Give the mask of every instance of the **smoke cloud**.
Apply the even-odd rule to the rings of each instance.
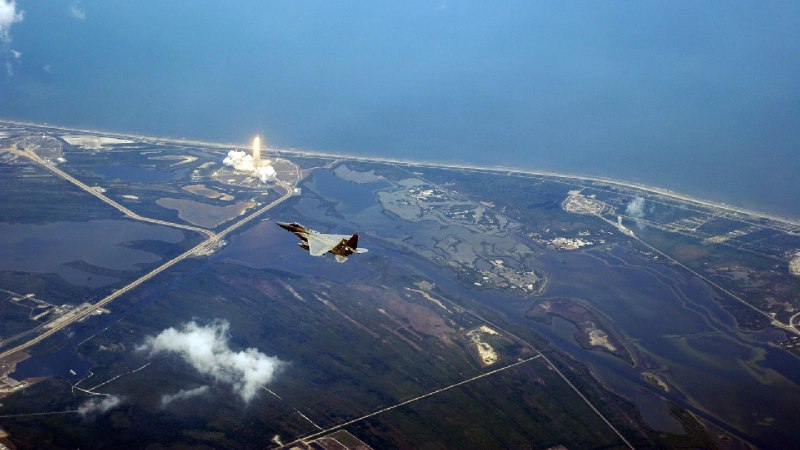
[[[639,218],[644,218],[644,210],[645,202],[644,198],[640,197],[636,197],[626,206],[626,214],[632,217]]]
[[[177,400],[182,400],[202,395],[209,391],[209,386],[202,386],[197,388],[186,390],[181,390],[176,393],[162,396],[161,401],[162,406],[165,406]]]
[[[105,396],[101,398],[95,397],[89,399],[80,406],[79,406],[77,410],[84,418],[91,415],[102,414],[119,405],[122,403],[122,398],[118,396],[112,395],[110,396]]]
[[[625,211],[627,215],[633,217],[637,227],[641,229],[643,227],[643,223],[639,219],[643,218],[645,214],[644,207],[645,209],[645,199],[637,196],[628,204]]]
[[[180,355],[201,374],[210,375],[215,381],[230,384],[234,392],[242,397],[245,402],[249,402],[256,394],[259,387],[269,382],[277,371],[284,363],[276,358],[268,356],[253,348],[235,352],[229,347],[229,322],[217,319],[208,325],[203,326],[193,321],[182,325],[180,329],[168,328],[155,337],[147,337],[144,344],[138,347],[137,350],[148,351],[151,356],[162,353]]]
[[[22,21],[24,16],[24,11],[17,12],[16,7],[16,0],[0,0],[0,42],[8,44],[11,40],[10,31],[11,26],[15,23]]]
[[[86,14],[84,10],[80,8],[79,2],[77,1],[76,1],[71,4],[70,8],[70,12],[72,16],[76,19],[81,20],[85,20],[86,16]]]
[[[227,157],[223,160],[223,164],[234,168],[236,171],[249,172],[256,176],[263,182],[275,180],[276,172],[270,163],[266,161],[262,161],[262,163],[259,167],[255,167],[253,156],[243,151],[239,151],[233,150],[228,153]]]
[[[223,164],[232,167],[237,170],[244,171],[254,171],[255,169],[252,155],[248,154],[243,151],[237,151],[233,150],[228,153],[227,157],[223,160]]]

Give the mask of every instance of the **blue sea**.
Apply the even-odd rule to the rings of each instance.
[[[800,218],[800,30],[800,1],[747,2],[737,1],[490,2],[434,0],[391,2],[260,1],[212,2],[18,0],[15,5],[21,20],[1,29],[0,117],[80,127],[245,144],[257,131],[265,136],[266,145],[389,157],[511,166],[617,178],[644,183],[752,209]]]

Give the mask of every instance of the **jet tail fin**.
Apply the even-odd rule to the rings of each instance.
[[[352,236],[346,243],[347,246],[354,250],[357,249],[358,241],[359,237],[358,234],[353,234]]]
[[[358,238],[359,238],[358,234],[354,234],[346,243],[347,246],[355,253],[366,253],[368,250],[364,248],[359,248],[357,247],[358,243]]]

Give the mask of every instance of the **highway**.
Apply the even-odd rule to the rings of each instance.
[[[542,355],[536,355],[484,373],[478,375],[447,386],[377,410],[357,418],[333,426],[303,437],[297,439],[287,444],[277,447],[279,449],[283,449],[301,443],[306,443],[317,438],[334,431],[375,416],[446,391],[501,372],[531,361]],[[316,428],[321,428],[315,424]]]
[[[796,335],[800,336],[800,321],[796,321],[800,316],[800,312],[796,313],[790,317],[789,322],[789,328],[794,331]]]
[[[448,163],[432,161],[416,161],[404,159],[336,153],[331,153],[291,148],[273,148],[269,150],[279,153],[298,156],[407,165],[413,167],[441,168],[504,174],[542,176],[582,181],[597,182],[645,191],[679,200],[729,212],[743,214],[756,218],[764,218],[800,228],[800,220],[784,217],[702,199],[662,188],[616,179],[580,174],[528,169],[514,167]],[[2,123],[23,127],[30,127],[48,130],[104,136],[155,143],[163,143],[186,146],[194,146],[225,150],[233,148],[248,150],[250,145],[244,145],[150,136],[99,130],[83,129],[38,123],[1,119]]]
[[[781,322],[773,317],[768,313],[749,303],[734,293],[711,280],[707,277],[694,270],[667,254],[641,239],[630,230],[624,227],[622,228],[614,221],[607,218],[603,215],[606,208],[600,211],[590,213],[607,223],[629,237],[640,243],[651,251],[656,253],[671,263],[687,271],[714,288],[729,296],[744,306],[752,310],[767,319],[772,326],[798,336],[800,336],[800,330],[793,323],[794,320],[800,313],[794,315],[790,319],[788,324]],[[620,214],[620,217],[624,217],[629,220],[638,220],[638,219]]]
[[[797,327],[793,325],[793,320],[797,315],[791,317],[788,324],[786,324],[774,318],[768,313],[749,303],[737,295],[706,277],[644,241],[636,236],[630,236],[634,239],[650,250],[660,255],[671,263],[680,267],[702,280],[711,286],[726,294],[744,306],[766,318],[772,326],[788,332],[795,335],[800,336],[800,331]]]
[[[276,184],[285,190],[284,195],[270,203],[260,208],[217,233],[201,228],[149,218],[137,214],[104,195],[98,189],[90,187],[37,155],[32,151],[20,151],[11,149],[12,152],[30,159],[59,177],[73,184],[118,210],[131,219],[198,232],[204,235],[207,239],[178,256],[164,263],[130,283],[88,307],[74,314],[66,320],[62,319],[58,324],[29,340],[15,347],[0,353],[0,360],[16,353],[30,348],[74,323],[87,317],[170,267],[187,258],[210,254],[226,236],[292,196],[294,186],[276,179]],[[613,431],[624,443],[629,448],[633,448],[627,440],[593,404],[542,354],[536,350],[537,355],[495,370],[490,371],[382,409],[353,420],[294,441],[295,443],[315,437],[382,413],[494,374],[541,357]],[[472,313],[481,320],[501,330],[502,328]],[[322,429],[301,413],[302,416],[320,430]],[[520,339],[504,330],[516,339]],[[521,341],[532,348],[527,342]],[[93,388],[88,391],[94,393]]]
[[[41,158],[32,151],[27,150],[21,151],[12,149],[11,152],[30,159],[57,176],[73,184],[111,206],[118,210],[128,217],[135,220],[156,224],[183,229],[200,233],[204,235],[208,238],[212,238],[215,234],[208,230],[202,228],[181,224],[141,216],[104,195],[100,190],[89,186],[60,169],[56,166],[48,161]]]
[[[602,414],[576,389],[574,385],[565,378],[542,354],[539,354],[478,375],[447,386],[377,410],[357,418],[327,428],[309,435],[304,436],[284,445],[277,447],[278,449],[282,449],[302,443],[307,444],[311,441],[334,431],[351,425],[364,420],[412,403],[464,385],[529,362],[540,357],[544,358],[547,362],[578,394],[605,422],[617,435],[620,438],[627,448],[633,449],[634,448]],[[318,428],[317,424],[313,424]]]
[[[0,359],[29,348],[77,321],[81,320],[170,267],[187,258],[206,255],[214,251],[226,236],[292,196],[293,185],[278,181],[277,185],[287,191],[283,196],[260,208],[217,233],[201,228],[144,217],[137,214],[106,196],[97,188],[90,187],[32,152],[12,150],[16,154],[29,158],[57,176],[77,186],[132,219],[201,233],[206,237],[204,241],[95,303],[68,320],[20,345],[0,353]],[[641,190],[688,203],[727,212],[747,215],[753,218],[764,218],[799,228],[800,221],[702,200],[663,189],[606,178],[565,174],[553,172],[501,167],[409,161],[397,159],[330,154],[292,149],[277,149],[278,152],[290,155],[313,157],[326,157],[358,161],[396,164],[414,167],[440,168],[489,173],[498,173],[519,176],[538,176],[560,178],[560,181],[568,184],[579,181],[597,182]],[[797,322],[800,312],[791,317],[788,325],[773,320],[769,315],[638,238],[632,235],[634,239],[671,262],[685,269],[739,302],[768,318],[775,326],[800,336]],[[229,150],[233,145],[131,135],[45,126],[34,124],[5,121],[19,125],[75,132],[181,145],[190,145]],[[299,439],[293,443],[312,438],[367,418],[492,374],[497,371],[493,371],[377,411],[354,420]],[[540,354],[534,357],[542,357],[558,374],[623,441],[627,447],[633,448],[622,435],[544,355]],[[505,370],[518,364],[514,364],[497,370]],[[602,219],[614,224],[598,214]],[[245,145],[236,147],[246,149]]]
[[[293,190],[290,184],[280,182],[276,184],[286,190],[284,195],[241,219],[218,233],[214,233],[206,229],[168,222],[141,216],[120,205],[96,190],[66,173],[29,151],[14,151],[16,153],[29,158],[58,176],[72,183],[122,212],[131,219],[194,231],[204,234],[207,239],[176,257],[164,263],[125,286],[119,289],[88,307],[74,314],[67,320],[62,320],[56,325],[33,338],[12,348],[3,351],[0,355],[1,360],[35,345],[72,324],[85,318],[174,265],[190,257],[207,255],[215,248],[224,237],[292,196]]]
[[[550,359],[528,341],[511,332],[511,331],[489,320],[472,310],[452,301],[444,297],[440,297],[440,301],[444,302],[455,308],[459,308],[479,321],[504,334],[512,338],[519,343],[529,348],[537,354],[533,357],[520,362],[523,363],[540,356],[546,363],[582,400],[624,443],[626,447],[633,449],[632,445],[623,435],[597,407],[566,377],[561,370],[554,365]],[[503,370],[512,366],[506,366]]]

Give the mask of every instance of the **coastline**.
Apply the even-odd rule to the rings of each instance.
[[[713,208],[733,213],[743,214],[758,219],[765,219],[793,226],[800,227],[800,218],[792,218],[708,200],[660,187],[606,177],[532,169],[525,169],[503,166],[496,166],[462,163],[452,163],[432,161],[425,161],[327,152],[287,147],[268,147],[269,150],[278,153],[308,157],[324,157],[357,161],[407,165],[411,167],[422,167],[477,171],[481,172],[539,176],[603,183],[616,186],[644,191],[709,208]],[[232,149],[249,150],[251,145],[244,144],[212,142],[170,137],[142,135],[130,133],[80,128],[0,118],[0,123],[17,126],[38,128],[97,135],[142,141],[194,146],[224,150]]]

